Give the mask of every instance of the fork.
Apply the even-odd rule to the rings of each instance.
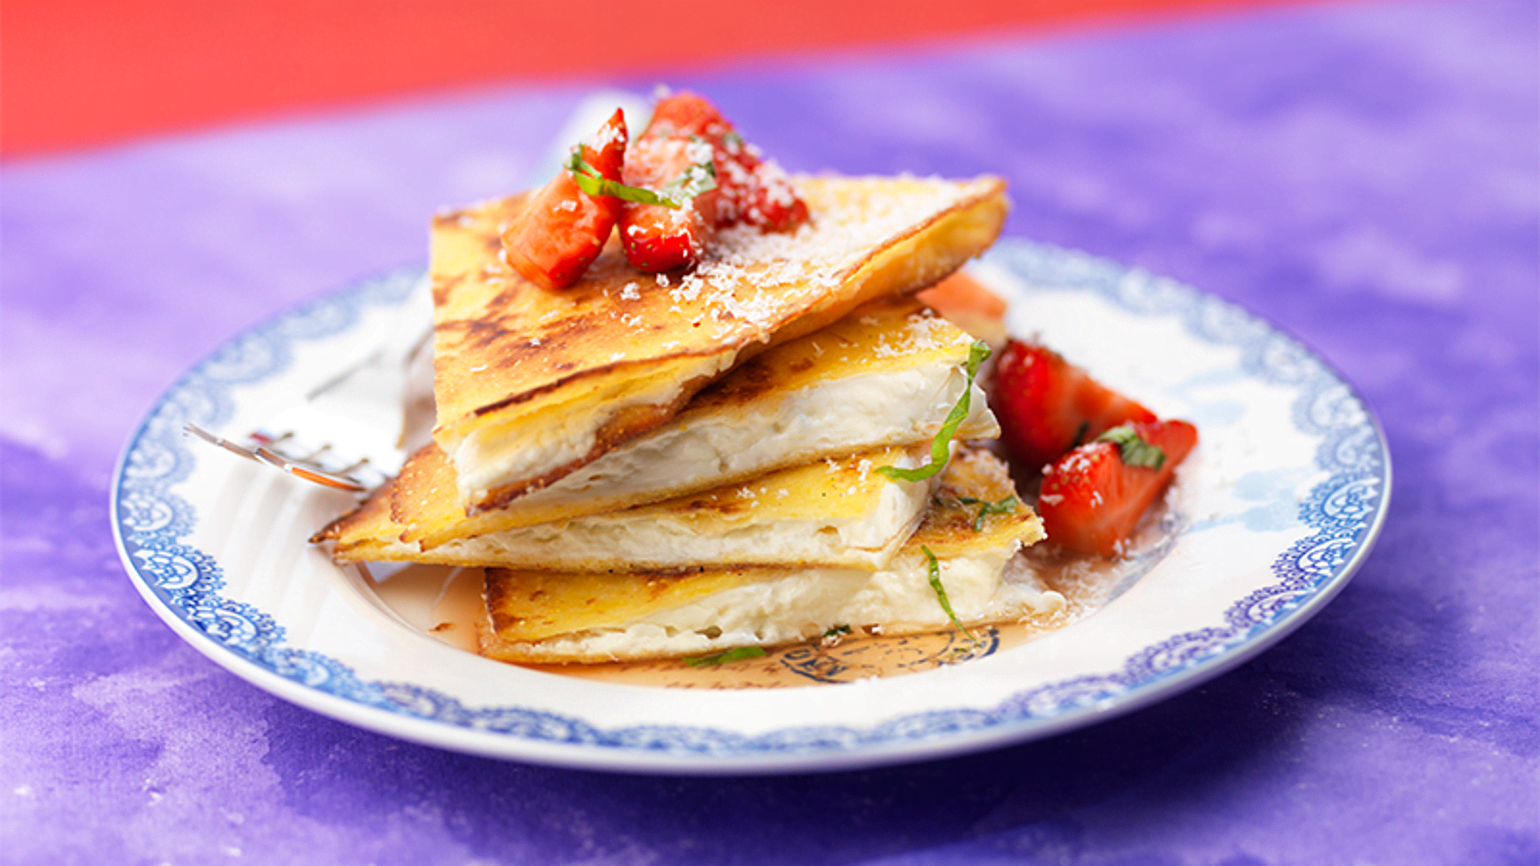
[[[233,453],[327,487],[363,493],[380,486],[402,468],[406,455],[426,440],[433,413],[431,406],[431,367],[424,363],[431,336],[431,302],[429,282],[424,277],[414,288],[405,304],[383,331],[383,338],[376,350],[309,393],[303,401],[286,408],[238,441],[224,438],[190,422],[183,426],[188,433]]]
[[[315,484],[362,494],[377,488],[395,475],[418,444],[426,444],[433,420],[431,381],[431,289],[425,277],[392,323],[378,349],[238,441],[225,438],[189,422],[183,427],[189,434],[242,457],[268,465]],[[528,187],[542,184],[563,165],[572,144],[595,131],[620,105],[630,117],[646,119],[646,105],[635,95],[619,91],[597,91],[580,103],[530,173]]]

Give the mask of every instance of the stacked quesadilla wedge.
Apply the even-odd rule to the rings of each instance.
[[[796,180],[812,216],[794,233],[766,233],[747,226],[721,231],[708,258],[690,272],[649,276],[630,267],[613,240],[575,286],[553,293],[519,277],[501,255],[500,227],[516,218],[527,197],[517,196],[438,216],[433,223],[430,268],[435,300],[435,394],[439,419],[433,438],[455,467],[460,498],[472,513],[496,508],[531,490],[545,486],[675,415],[696,392],[767,346],[820,330],[868,301],[917,290],[939,280],[994,242],[1007,211],[1003,181],[988,177],[960,183],[932,179],[807,177]]]
[[[767,646],[813,637],[839,625],[897,634],[1016,619],[1061,606],[1062,599],[1009,568],[1015,551],[1042,538],[1036,514],[1017,501],[1002,463],[960,442],[999,435],[972,370],[972,339],[908,295],[939,280],[993,243],[1007,207],[998,179],[797,178],[812,218],[794,233],[728,229],[694,270],[654,276],[631,269],[611,244],[573,287],[554,293],[523,280],[499,254],[499,228],[523,206],[519,196],[444,215],[434,221],[431,269],[435,300],[435,392],[439,419],[433,443],[412,457],[397,479],[319,533],[340,561],[418,561],[487,568],[488,615],[481,634],[484,654],[512,661],[572,662],[665,657],[742,646]]]
[[[983,449],[963,449],[952,459],[920,525],[880,567],[819,565],[721,566],[681,570],[563,573],[524,568],[491,568],[486,577],[487,618],[481,625],[480,643],[484,655],[508,661],[541,663],[584,662],[699,656],[741,647],[766,647],[814,639],[844,628],[893,635],[966,628],[1051,614],[1064,606],[1059,594],[1045,591],[1032,574],[1012,568],[1016,551],[1043,538],[1040,520],[1024,504],[980,513],[979,503],[1009,501],[1015,493],[1003,463]]]

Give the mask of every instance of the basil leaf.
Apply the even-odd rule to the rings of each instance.
[[[921,545],[921,549],[928,561],[929,583],[937,597],[940,605],[954,626],[972,641],[978,641],[972,632],[962,625],[952,608],[941,580],[939,562],[928,546]]]
[[[976,505],[980,507],[973,526],[975,532],[982,532],[984,523],[988,515],[996,514],[1011,514],[1019,504],[1019,500],[1013,494],[995,503],[992,503],[972,497],[959,497],[958,501],[965,505]]]
[[[1146,467],[1158,470],[1163,467],[1166,457],[1164,450],[1144,440],[1131,425],[1123,425],[1108,430],[1096,438],[1098,442],[1109,442],[1119,446],[1121,459],[1126,466]]]
[[[970,414],[971,390],[980,365],[990,356],[991,351],[983,341],[975,341],[971,344],[969,355],[965,365],[966,383],[961,397],[947,417],[932,443],[930,463],[914,469],[905,469],[894,466],[879,467],[875,470],[891,480],[913,482],[927,479],[944,469],[950,455],[950,443],[960,425]]]
[[[681,202],[691,199],[717,187],[717,174],[714,160],[709,159],[704,162],[692,165],[679,175],[664,185],[663,189],[669,196],[672,201]]]
[[[763,656],[767,654],[764,648],[757,646],[744,646],[730,649],[704,656],[696,657],[688,657],[683,660],[688,665],[694,667],[714,666],[733,661]]]
[[[575,149],[566,166],[580,190],[591,196],[608,196],[635,203],[659,205],[675,209],[682,207],[682,203],[643,188],[628,186],[616,181],[604,178],[594,167],[583,159],[579,150]]]

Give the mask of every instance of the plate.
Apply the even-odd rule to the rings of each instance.
[[[216,662],[265,690],[325,715],[391,736],[463,752],[554,765],[607,770],[704,774],[838,770],[935,758],[1050,736],[1131,711],[1192,687],[1256,655],[1307,620],[1337,593],[1367,556],[1386,514],[1391,471],[1384,438],[1370,410],[1339,374],[1299,342],[1237,307],[1168,279],[1069,250],[1007,239],[969,270],[1009,300],[1012,332],[1034,333],[1105,382],[1137,397],[1159,414],[1196,422],[1203,440],[1182,468],[1171,502],[1174,529],[1161,553],[1093,614],[1057,631],[962,662],[896,676],[788,688],[688,689],[611,682],[499,664],[455,648],[380,590],[387,585],[359,569],[337,567],[306,537],[352,503],[347,494],[316,488],[196,442],[181,431],[187,421],[225,433],[253,428],[372,350],[385,323],[404,305],[421,269],[384,273],[280,316],[230,341],[169,388],[128,441],[116,475],[111,508],[121,556],[141,595],[179,635]]]

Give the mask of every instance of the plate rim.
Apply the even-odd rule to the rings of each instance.
[[[1047,244],[1005,237],[983,259],[986,266],[1000,266],[1019,279],[1041,272],[1055,275],[1054,289],[1092,290],[1133,311],[1157,303],[1165,314],[1180,307],[1185,331],[1206,342],[1223,342],[1202,328],[1207,315],[1283,344],[1284,364],[1314,368],[1309,381],[1339,387],[1365,423],[1323,427],[1316,459],[1331,445],[1329,432],[1370,432],[1358,470],[1371,488],[1360,518],[1330,532],[1306,519],[1310,532],[1277,556],[1269,567],[1277,581],[1263,588],[1295,593],[1243,629],[1235,613],[1262,590],[1228,602],[1223,614],[1234,634],[1203,633],[1192,648],[1193,632],[1179,633],[1140,649],[1101,675],[1053,681],[1008,696],[983,712],[954,708],[890,718],[872,728],[791,726],[749,736],[704,726],[666,726],[673,733],[604,729],[582,719],[555,720],[545,711],[525,710],[536,718],[505,717],[502,731],[489,727],[497,715],[520,707],[464,707],[456,697],[408,683],[365,682],[345,664],[309,650],[286,647],[282,626],[253,606],[223,598],[217,556],[181,544],[197,514],[167,489],[184,479],[196,461],[179,432],[184,419],[217,426],[237,385],[279,374],[293,360],[284,353],[298,341],[344,333],[370,305],[399,302],[424,272],[418,264],[368,276],[270,317],[221,344],[162,390],[124,445],[114,471],[109,506],[118,555],[141,597],[184,640],[217,664],[269,693],[337,720],[391,736],[464,753],[581,769],[702,775],[839,771],[942,758],[1056,735],[1130,713],[1184,691],[1249,661],[1293,632],[1337,596],[1371,553],[1387,517],[1392,485],[1391,455],[1381,423],[1357,388],[1303,339],[1225,299],[1137,267]],[[1314,541],[1330,555],[1346,540],[1348,556],[1330,563],[1320,577],[1290,588],[1279,562]],[[1340,467],[1312,486],[1307,505],[1342,490],[1328,487],[1349,475]],[[255,379],[239,376],[240,355],[258,342]],[[207,372],[234,357],[236,376],[215,380]],[[202,406],[178,407],[176,401],[201,385]],[[166,587],[195,589],[179,605]],[[959,724],[958,713],[995,718]],[[1030,706],[1056,693],[1047,712]],[[1294,414],[1311,395],[1294,393]],[[277,333],[297,322],[306,324],[291,335]],[[1133,674],[1138,658],[1148,663],[1143,673]],[[568,730],[565,742],[550,732]]]

